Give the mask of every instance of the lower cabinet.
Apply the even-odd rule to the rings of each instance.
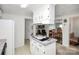
[[[44,50],[43,50],[37,46],[32,44],[32,54],[35,55],[40,55],[45,54]]]
[[[34,40],[31,40],[30,42],[30,46],[31,54],[34,55],[55,55],[56,53],[56,43],[51,44],[47,46],[45,46],[41,44]]]

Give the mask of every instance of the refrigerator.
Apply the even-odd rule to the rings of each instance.
[[[14,55],[14,49],[15,51],[14,42],[14,29],[15,25],[14,27],[15,22],[12,20],[4,19],[0,19],[0,39],[6,39],[7,47],[6,51],[6,55]]]

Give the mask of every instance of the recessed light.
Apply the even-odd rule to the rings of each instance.
[[[26,8],[28,5],[29,4],[21,4],[21,8]]]
[[[60,28],[64,27],[61,25],[63,24],[59,25]]]

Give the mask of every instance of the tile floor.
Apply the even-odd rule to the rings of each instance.
[[[60,44],[57,43],[57,55],[79,55],[79,49],[74,47],[75,46],[71,46],[68,48],[64,47]],[[29,40],[27,40],[25,45],[21,47],[15,49],[15,54],[18,55],[31,55],[30,51],[30,47]]]
[[[30,51],[30,41],[28,39],[25,43],[25,45],[21,47],[15,49],[15,54],[18,55],[30,55],[31,54]]]

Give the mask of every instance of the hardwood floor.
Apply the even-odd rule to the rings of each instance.
[[[68,47],[68,48],[61,45],[62,44],[57,44],[57,55],[79,55],[79,49],[74,46],[72,46]]]
[[[61,45],[62,44],[57,43],[56,47],[57,46],[56,48],[57,50],[56,54],[59,55],[79,55],[79,48],[77,48],[73,46],[68,47],[68,48]],[[30,51],[30,47],[29,40],[27,40],[26,44],[23,46],[15,49],[15,54],[18,55],[31,55]]]

